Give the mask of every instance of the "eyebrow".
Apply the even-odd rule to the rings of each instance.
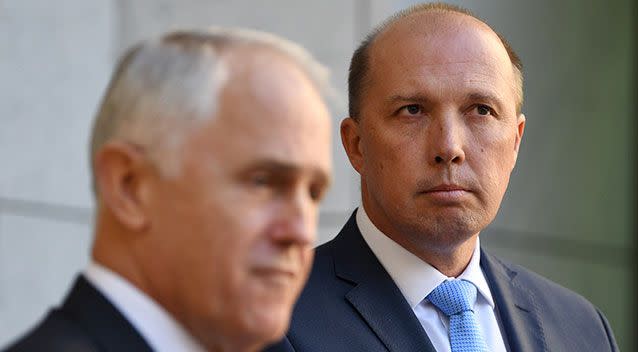
[[[413,102],[418,103],[423,105],[427,105],[432,101],[428,97],[422,94],[406,95],[397,94],[391,96],[386,100],[388,104],[394,104],[400,102]],[[494,94],[482,92],[473,92],[475,93],[470,93],[465,96],[465,101],[478,101],[489,102],[495,105],[500,109],[502,108],[503,104],[502,100],[498,96]]]
[[[409,95],[406,96],[398,94],[390,97],[387,100],[388,103],[405,102],[415,102],[424,103],[424,104],[429,102],[429,100],[426,96],[421,94]]]
[[[288,174],[288,175],[301,173],[303,167],[297,164],[292,163],[275,159],[266,159],[262,160],[259,160],[249,166],[246,170],[247,171],[263,170],[282,175]],[[312,167],[312,175],[317,178],[321,182],[327,185],[332,184],[332,178],[329,173],[323,171],[322,169]]]
[[[285,173],[293,173],[299,171],[300,167],[292,163],[287,162],[274,159],[263,159],[255,162],[251,164],[250,169],[266,169],[271,171],[275,171]]]
[[[473,101],[486,101],[491,102],[498,105],[501,105],[501,100],[495,95],[494,95],[487,93],[471,93],[466,96],[466,100]]]

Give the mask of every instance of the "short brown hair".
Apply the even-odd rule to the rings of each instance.
[[[416,13],[426,12],[457,13],[469,16],[478,20],[483,23],[486,23],[468,10],[459,6],[449,4],[440,2],[430,3],[418,4],[398,12],[390,17],[381,24],[373,29],[371,33],[367,35],[353,54],[350,64],[348,80],[349,116],[355,119],[359,119],[362,92],[365,88],[368,79],[369,63],[369,55],[370,47],[379,35],[392,25],[403,19]],[[521,60],[506,40],[499,33],[495,32],[506,50],[515,72],[518,98],[516,109],[518,114],[521,112],[523,100],[523,76],[522,72],[523,68]]]

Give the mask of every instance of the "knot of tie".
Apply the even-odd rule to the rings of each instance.
[[[477,289],[471,282],[457,279],[443,282],[432,291],[427,297],[430,301],[433,304],[449,317],[460,313],[473,310],[473,306],[476,300],[477,293]]]

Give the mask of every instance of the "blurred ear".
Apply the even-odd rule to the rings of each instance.
[[[522,113],[518,115],[517,120],[517,133],[515,143],[515,153],[516,151],[515,159],[515,163],[517,158],[524,132],[526,119],[525,115]]]
[[[123,226],[135,231],[143,231],[148,225],[148,219],[145,209],[145,192],[149,179],[150,173],[152,169],[145,153],[141,148],[131,144],[122,142],[109,142],[98,151],[94,158],[94,169],[98,195],[102,203]]]
[[[360,122],[351,117],[346,117],[341,123],[340,128],[341,140],[347,155],[353,168],[360,174],[362,173],[363,163],[363,154],[361,150],[360,126]]]

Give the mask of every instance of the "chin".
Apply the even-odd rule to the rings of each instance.
[[[436,217],[432,218],[421,218],[410,226],[404,229],[405,233],[412,234],[413,241],[418,244],[436,247],[441,249],[455,247],[466,241],[481,230],[476,219],[470,218],[461,218]]]
[[[281,306],[272,307],[264,306],[257,306],[255,311],[249,316],[244,317],[245,321],[246,335],[251,336],[254,340],[264,344],[275,342],[283,338],[288,328],[291,315],[291,307],[289,308]]]
[[[289,320],[289,315],[284,319],[277,318],[278,314],[267,309],[257,312],[251,312],[245,311],[239,312],[233,317],[228,319],[235,319],[231,322],[226,322],[222,329],[217,331],[218,334],[215,339],[211,339],[207,345],[210,350],[233,351],[250,352],[255,351],[259,351],[268,345],[276,342],[283,338],[288,328]],[[210,333],[203,335],[205,340],[211,338]]]

